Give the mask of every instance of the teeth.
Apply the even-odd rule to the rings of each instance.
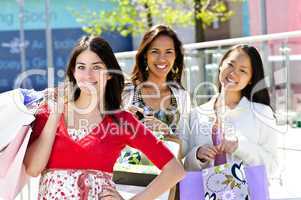
[[[231,83],[237,83],[237,82],[229,78],[226,78],[227,81]]]
[[[84,82],[85,85],[93,85],[97,84],[97,82]]]
[[[168,65],[157,65],[158,68],[163,69]]]

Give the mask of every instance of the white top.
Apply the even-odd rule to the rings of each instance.
[[[263,164],[266,166],[269,176],[274,171],[278,164],[277,161],[277,139],[278,133],[275,120],[272,109],[268,106],[262,104],[251,102],[245,97],[242,97],[238,105],[234,109],[226,108],[224,115],[224,124],[225,128],[224,134],[236,135],[238,142],[238,147],[229,159],[243,160],[245,165],[258,165]],[[189,143],[189,152],[186,156],[184,166],[188,170],[197,170],[211,166],[213,164],[208,162],[203,163],[198,160],[196,156],[196,152],[199,147],[208,144],[212,144],[211,133],[213,124],[215,120],[214,103],[217,97],[214,97],[208,102],[192,110],[190,116],[190,126],[191,134],[187,143]]]

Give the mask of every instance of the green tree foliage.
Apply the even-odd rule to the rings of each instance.
[[[221,22],[227,21],[233,14],[224,1],[218,0],[105,0],[98,0],[102,3],[106,2],[112,4],[112,9],[97,11],[88,10],[79,12],[71,11],[79,23],[83,24],[83,30],[89,34],[99,35],[105,31],[117,31],[121,33],[121,35],[127,36],[128,34],[137,35],[143,33],[155,23],[158,24],[160,23],[172,26],[179,26],[183,27],[195,25],[197,19],[202,22],[199,28],[203,29],[211,25],[214,21],[218,20]],[[230,1],[243,1],[241,0],[227,0]]]

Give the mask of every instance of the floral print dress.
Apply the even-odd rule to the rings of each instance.
[[[112,173],[104,172],[97,170],[68,169],[48,169],[43,172],[40,179],[39,188],[38,199],[41,200],[96,200],[100,199],[99,196],[103,191],[103,186],[107,186],[116,187],[112,179]],[[79,140],[88,135],[88,134],[85,130],[68,129],[68,133],[71,138],[76,141]]]

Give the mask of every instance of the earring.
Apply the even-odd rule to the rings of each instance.
[[[176,75],[178,73],[179,69],[177,66],[175,70],[174,67],[171,69],[172,73]]]
[[[144,58],[144,63],[146,67],[145,70],[146,71],[150,70],[149,69],[147,62],[146,58],[145,60]]]

